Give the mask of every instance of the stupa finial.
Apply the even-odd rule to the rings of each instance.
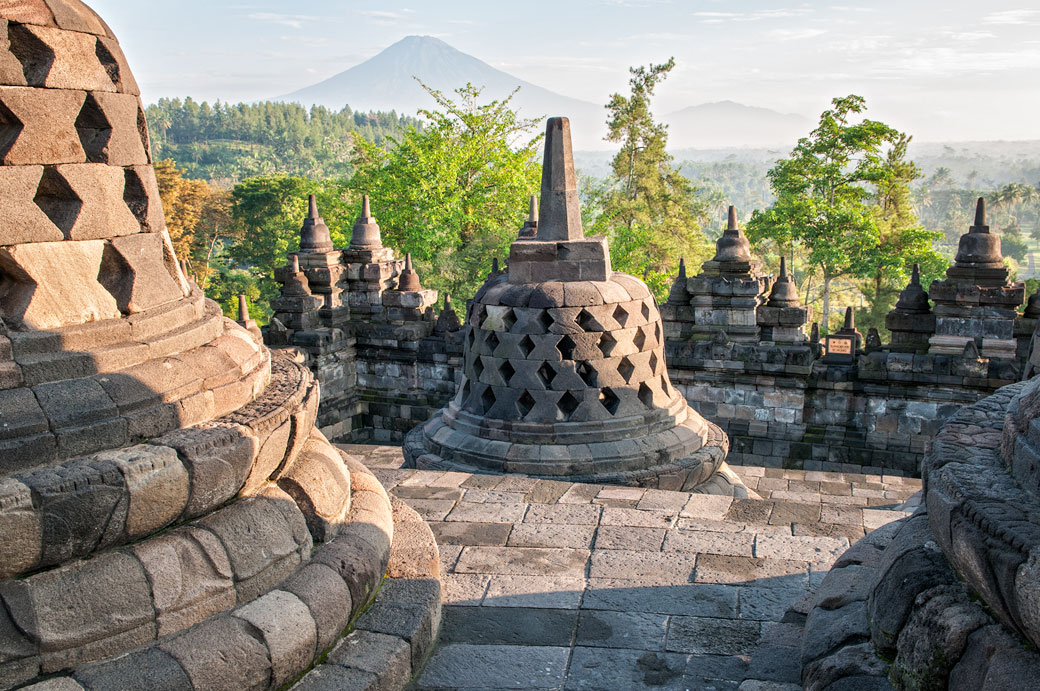
[[[406,252],[405,259],[405,267],[399,278],[397,290],[402,291],[414,292],[421,291],[422,289],[418,275],[413,268],[411,254]]]
[[[978,197],[975,213],[974,223],[968,232],[977,233],[988,233],[989,228],[986,222],[986,205],[984,197]]]
[[[584,237],[582,225],[580,203],[573,157],[569,119],[564,117],[548,118],[546,126],[546,136],[541,183],[537,239],[555,241],[579,240]]]
[[[538,213],[537,200],[535,196],[531,195],[529,205],[529,214],[519,232],[519,239],[535,239],[537,235],[538,219]]]
[[[369,197],[367,194],[363,196],[361,213],[353,227],[350,245],[350,249],[371,250],[382,248],[380,229],[376,220],[371,214]]]
[[[319,214],[315,195],[311,194],[308,199],[308,213],[303,222],[301,230],[300,251],[317,253],[329,252],[334,249],[329,229]]]
[[[739,230],[739,227],[737,219],[737,214],[736,209],[734,205],[730,205],[728,208],[728,218],[727,229],[732,231]]]

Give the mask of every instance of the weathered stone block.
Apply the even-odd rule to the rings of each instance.
[[[96,53],[97,40],[95,36],[75,31],[67,31],[56,28],[33,26],[23,26],[19,28],[29,35],[11,39],[28,44],[30,57],[25,72],[28,85],[38,87],[45,86],[51,89],[79,89],[91,91],[115,91],[115,86]]]
[[[72,227],[66,231],[66,237],[75,240],[89,240],[99,238],[109,238],[141,232],[141,226],[124,200],[125,176],[123,169],[98,163],[87,163],[76,165],[60,165],[55,169],[81,205]]]
[[[119,92],[139,96],[140,92],[139,87],[127,63],[125,56],[118,43],[113,37],[99,35],[96,51],[99,58]],[[151,163],[151,156],[149,151],[148,156]],[[147,137],[145,137],[147,151]]]
[[[0,439],[10,438],[16,439],[49,430],[49,421],[38,401],[31,390],[22,388],[0,391],[0,419],[4,420],[0,428]]]
[[[993,621],[980,607],[969,602],[961,585],[935,587],[920,594],[915,602],[914,610],[899,636],[898,649],[891,671],[891,677],[897,685],[913,685],[925,691],[940,691],[946,687],[945,682],[952,668],[963,652],[970,634]]]
[[[252,468],[241,490],[242,496],[248,496],[254,493],[264,486],[282,465],[287,455],[287,449],[292,429],[292,419],[287,419],[273,431],[266,436],[252,464]]]
[[[80,426],[114,417],[118,414],[118,410],[101,385],[93,379],[70,379],[35,386],[33,391],[43,410],[55,430],[64,428]],[[75,401],[77,405],[69,405],[70,401]]]
[[[145,541],[134,547],[134,552],[141,562],[151,581],[159,638],[192,626],[210,616],[234,607],[236,599],[231,566],[224,548],[214,534],[197,528],[186,528]]]
[[[406,686],[411,675],[411,651],[407,642],[398,637],[369,631],[356,630],[342,640],[329,655],[328,662],[339,666],[380,675],[386,688],[397,688]]]
[[[5,165],[53,164],[61,163],[80,163],[87,159],[77,133],[75,122],[87,94],[81,91],[48,90],[25,87],[0,87],[0,102],[5,112],[4,118],[9,135],[13,140],[2,159]],[[31,202],[35,191],[24,200]]]
[[[113,462],[123,474],[129,494],[129,506],[126,522],[126,533],[128,538],[133,539],[149,534],[168,524],[181,515],[187,503],[189,494],[189,476],[174,450],[167,447],[143,445],[100,453],[95,457],[99,460]]]
[[[44,170],[42,166],[7,165],[0,167],[0,185],[6,191],[0,202],[0,231],[6,244],[17,244],[29,242],[40,242],[59,241],[64,239],[62,232],[33,200]]]
[[[13,478],[0,478],[0,533],[5,537],[0,543],[0,579],[10,577],[29,569],[39,563],[42,553],[43,528],[40,513],[34,509],[31,492],[27,486]]]
[[[139,562],[129,555],[113,551],[88,560],[37,574],[23,581],[9,582],[2,587],[3,597],[19,627],[41,643],[42,670],[46,673],[106,657],[153,640],[156,634],[150,587],[144,571]]]
[[[238,501],[201,519],[200,524],[217,535],[226,548],[233,572],[239,602],[249,601],[287,577],[300,563],[302,549],[310,549],[309,538],[306,544],[298,544],[293,530],[280,509],[270,499],[250,498]]]
[[[123,536],[128,504],[128,497],[122,475],[116,466],[110,463],[80,461],[24,475],[20,479],[33,490],[42,524],[42,545],[41,564],[59,564],[75,556],[85,555],[120,540]]]
[[[52,23],[52,14],[46,5],[43,0],[20,0],[16,2],[8,3],[11,7],[4,7],[4,13],[6,18],[13,22],[28,24],[48,25]]]
[[[343,533],[313,556],[314,563],[327,565],[344,580],[350,593],[353,612],[357,611],[372,598],[382,579],[389,554],[389,539],[385,539],[384,545],[371,528],[359,525]]]
[[[134,688],[148,689],[152,691],[180,691],[186,688],[190,688],[191,682],[178,661],[168,653],[156,647],[148,647],[111,660],[78,668],[75,672],[75,678],[90,691],[123,691]]]
[[[165,255],[162,235],[155,233],[138,233],[135,229],[135,234],[114,238],[106,244],[100,279],[102,283],[116,299],[120,311],[124,313],[142,312],[185,297],[172,275]]]
[[[308,666],[313,658],[316,644],[316,626],[308,608],[298,597],[282,590],[275,590],[236,610],[233,616],[248,622],[260,632],[270,654],[272,674],[271,686],[282,686]]]
[[[352,611],[352,604],[350,592],[342,578],[326,564],[312,563],[304,566],[283,583],[279,588],[293,594],[306,604],[316,625],[316,654],[328,648],[336,639],[346,626]]]
[[[194,689],[265,691],[271,686],[272,669],[266,646],[250,633],[250,625],[235,617],[228,615],[210,619],[178,636],[161,643],[158,647],[172,656],[186,672]]]
[[[53,329],[65,325],[118,317],[120,313],[115,298],[97,281],[104,249],[103,241],[95,241],[26,244],[0,249],[0,268],[13,282],[6,295],[3,307],[3,318],[39,330]],[[51,280],[55,276],[60,276],[63,280]]]
[[[144,148],[143,135],[139,128],[143,125],[143,119],[139,119],[139,100],[135,95],[97,92],[92,92],[88,97],[85,108],[91,108],[91,114],[104,133],[93,148],[86,146],[88,161],[98,163],[106,163],[111,166],[141,166],[148,163],[148,156]],[[85,128],[81,127],[81,140]],[[80,123],[84,120],[81,114]]]
[[[350,477],[337,452],[323,439],[310,438],[298,458],[278,480],[278,486],[290,495],[303,513],[312,536],[314,540],[325,542],[334,538],[350,502]]]
[[[154,170],[149,164],[125,168],[125,175],[124,199],[131,212],[138,220],[144,232],[159,233],[165,231],[165,222],[156,180]]]
[[[58,26],[63,29],[102,36],[111,36],[111,32],[107,28],[104,22],[90,9],[84,3],[65,0],[46,0],[47,5],[50,9]]]

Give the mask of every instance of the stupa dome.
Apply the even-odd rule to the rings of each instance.
[[[387,565],[393,523],[388,497],[370,473],[331,446],[314,426],[319,389],[308,368],[265,349],[243,303],[239,325],[185,277],[166,229],[137,85],[112,32],[94,12],[78,0],[21,0],[0,6],[0,314],[0,688],[83,688],[274,689],[289,683],[325,652],[378,589]],[[282,626],[306,633],[286,652]],[[353,518],[359,510],[367,517],[363,530]]]
[[[663,325],[656,301],[643,281],[611,269],[606,239],[583,237],[571,151],[569,123],[565,118],[550,118],[547,128],[537,237],[520,239],[512,245],[508,273],[491,276],[469,305],[464,346],[464,376],[453,400],[430,420],[407,435],[405,457],[417,467],[470,469],[589,481],[736,493],[747,492],[725,465],[726,435],[694,411],[670,381],[665,362]]]

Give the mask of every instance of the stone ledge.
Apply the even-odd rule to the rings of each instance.
[[[146,444],[106,451],[51,467],[8,477],[0,485],[0,530],[6,537],[0,548],[0,579],[123,544],[176,522],[202,516],[235,496],[245,485],[251,494],[257,493],[270,476],[289,471],[314,424],[319,395],[309,370],[282,357],[275,357],[270,384],[258,398],[225,418],[169,433]],[[181,485],[188,478],[187,492]],[[30,490],[39,497],[34,502]]]
[[[291,688],[297,691],[342,691],[346,689],[375,689],[390,691],[404,688],[421,670],[437,638],[441,614],[441,589],[438,551],[431,528],[415,511],[395,497],[390,499],[394,517],[394,538],[391,548],[386,580],[373,604],[357,622],[354,629],[331,650],[323,663],[314,667]]]
[[[25,683],[41,672],[55,672],[73,666],[72,674],[47,683],[83,684],[89,688],[125,688],[125,679],[147,680],[150,688],[187,688],[230,691],[243,688],[271,689],[283,686],[310,667],[314,659],[330,648],[350,622],[366,609],[381,582],[391,555],[393,524],[389,499],[370,472],[354,460],[337,452],[345,465],[351,466],[355,503],[336,539],[318,548],[312,559],[271,590],[275,583],[255,584],[234,610],[235,598],[214,604],[188,627],[165,634],[151,625],[151,643],[136,627],[132,641],[123,636],[92,641],[48,663],[48,654],[18,649],[21,638],[0,619],[0,641],[6,650],[16,650],[16,659],[0,664],[0,685]],[[297,515],[292,535],[306,541],[305,554],[311,548],[303,518],[287,494],[275,492],[233,503],[223,512],[237,507],[275,504],[271,517]],[[430,630],[425,650],[434,639],[439,618],[439,583],[434,576],[436,609],[431,604],[425,627],[409,633],[417,645],[424,639],[421,630]],[[231,572],[247,567],[244,560],[260,555],[262,550],[240,550],[237,556],[229,552]],[[132,555],[118,551],[104,554],[82,564],[114,559],[137,563]],[[108,585],[123,598],[126,586],[121,580]],[[152,589],[139,565],[142,592]],[[346,563],[352,556],[375,561],[371,564]],[[11,611],[25,617],[17,598]],[[400,606],[415,607],[416,601],[404,598]],[[12,599],[7,583],[2,590],[5,601]],[[146,645],[120,657],[125,648]],[[374,501],[360,501],[361,495],[370,495]],[[91,659],[109,658],[85,665]],[[326,563],[343,566],[338,571]],[[155,539],[168,540],[170,533]],[[219,541],[211,546],[221,550]],[[229,550],[229,541],[220,539]]]

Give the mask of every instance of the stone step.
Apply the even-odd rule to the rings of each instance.
[[[421,670],[437,638],[441,616],[441,594],[440,565],[437,545],[429,525],[402,500],[392,497],[394,535],[386,577],[376,600],[357,621],[352,631],[331,650],[323,663],[314,667],[291,688],[295,691],[342,691],[346,689],[379,689],[389,691],[404,688]]]

